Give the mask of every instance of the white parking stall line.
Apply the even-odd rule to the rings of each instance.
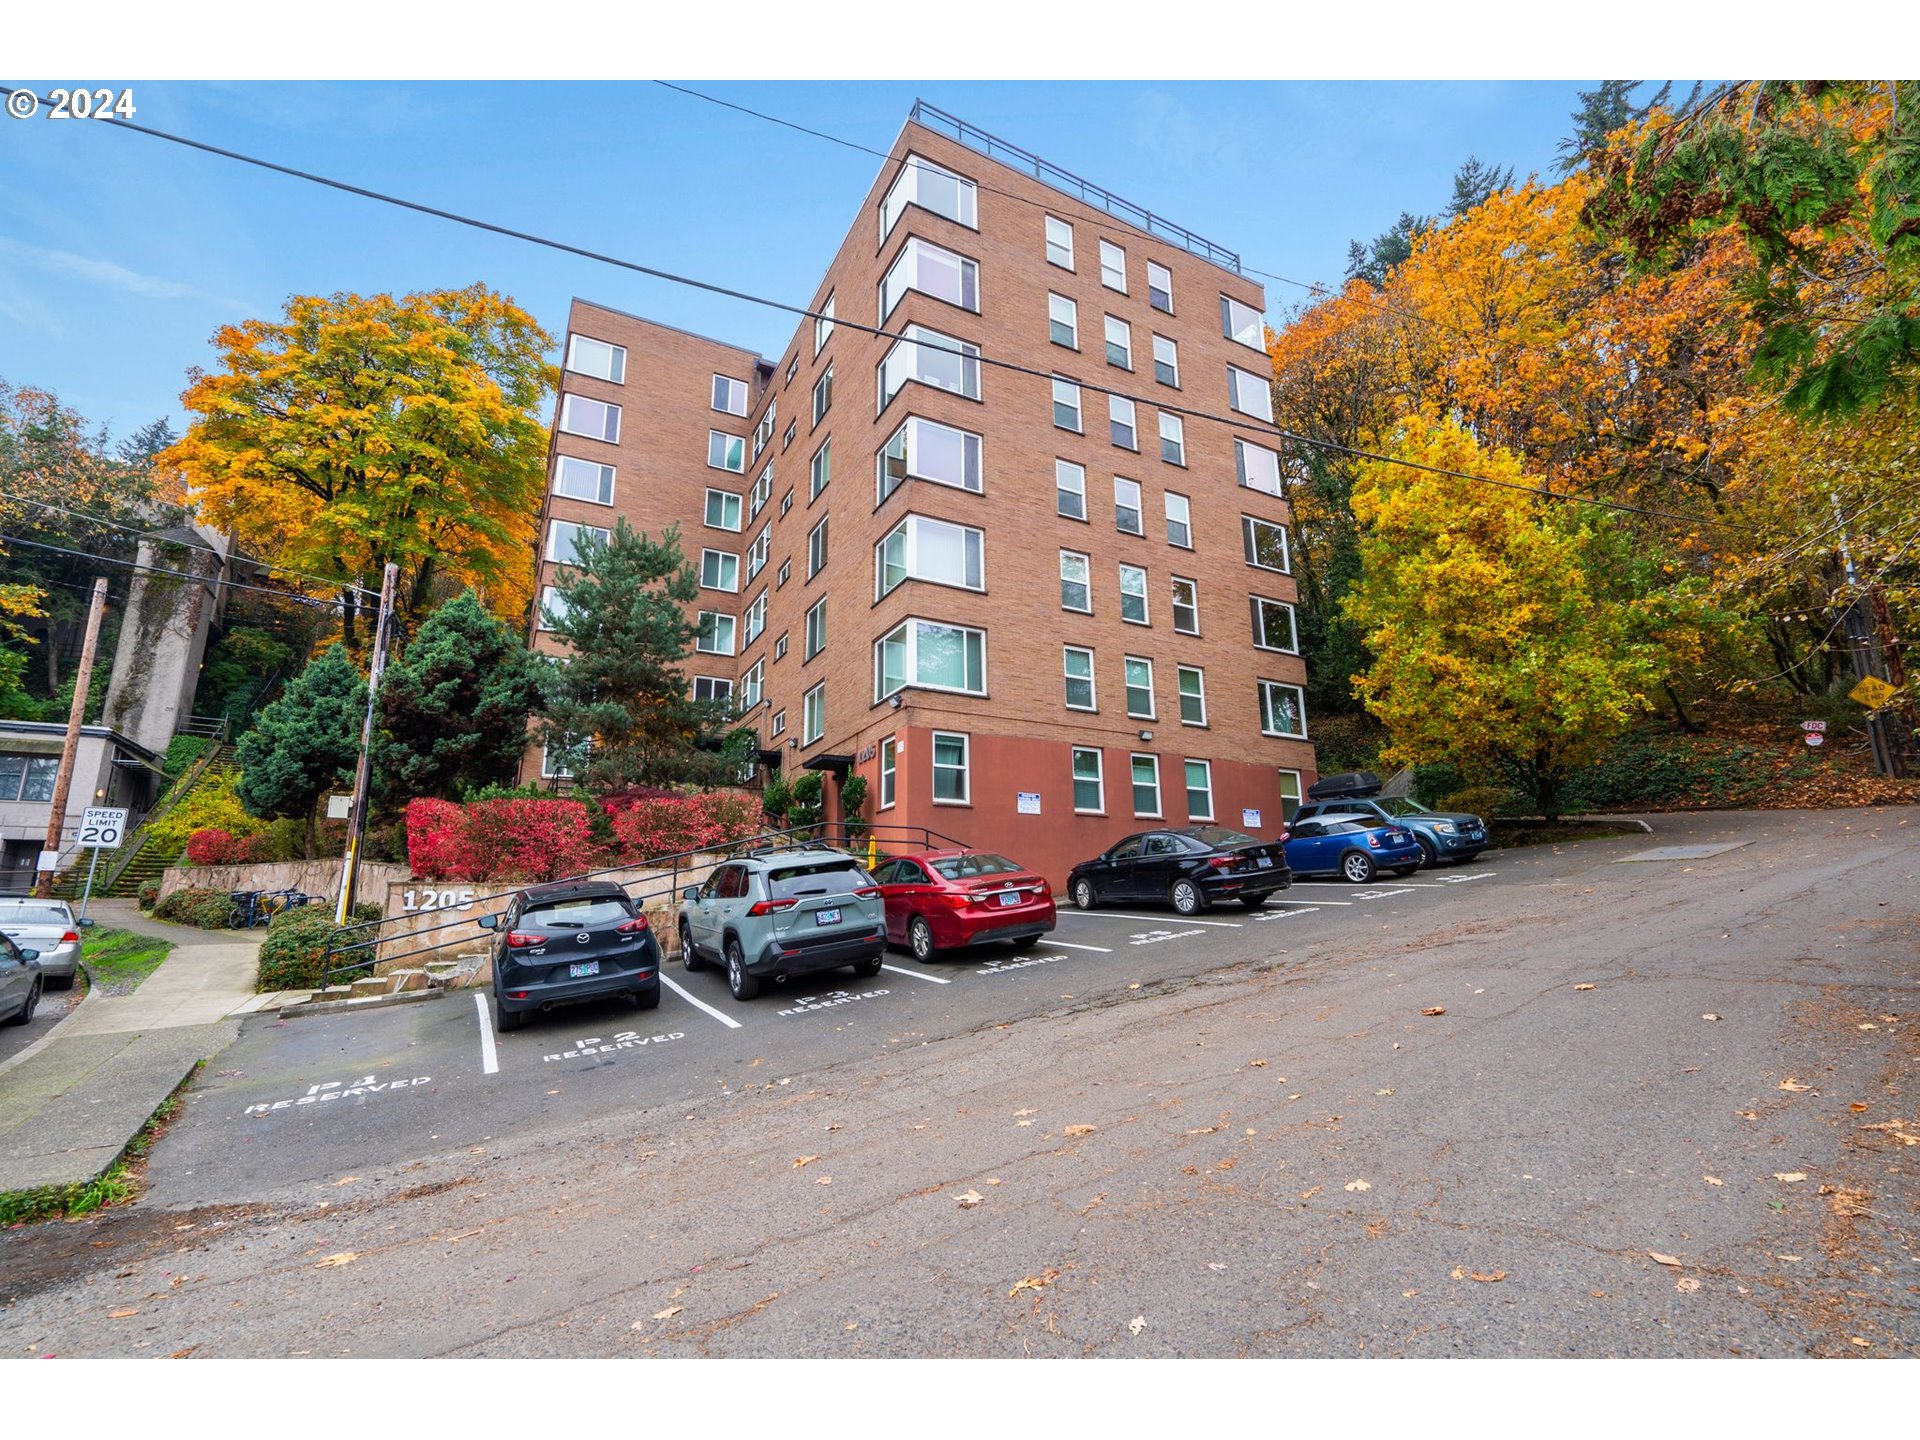
[[[1201,920],[1186,917],[1163,915],[1158,916],[1133,914],[1101,910],[1089,912],[1081,912],[1076,910],[1059,912],[1084,918],[1109,918],[1142,921],[1155,924],[1172,923],[1183,925],[1198,925],[1222,928],[1243,928],[1242,922],[1229,922]]]
[[[883,963],[881,969],[942,985],[952,984],[951,980],[935,976],[893,965]]]
[[[1494,877],[1491,871],[1484,870],[1473,874],[1450,877],[1445,883],[1450,885]]]
[[[487,999],[484,992],[476,992],[474,996],[479,1023],[484,1074],[496,1074],[499,1069],[497,1053]]]
[[[697,998],[663,973],[659,977],[661,983],[685,1000],[730,1028],[742,1028],[741,1022]]]
[[[1079,950],[1107,954],[1113,953],[1111,948],[1076,944],[1049,939],[1046,943],[1049,947]]]
[[[1323,905],[1350,906],[1355,902],[1346,902],[1316,899],[1311,901],[1282,900],[1276,903],[1287,905],[1296,905],[1316,907]]]

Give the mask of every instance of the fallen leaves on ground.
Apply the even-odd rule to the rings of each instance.
[[[342,1266],[354,1262],[358,1257],[356,1252],[347,1251],[333,1254],[325,1257],[315,1263],[314,1268],[325,1268]]]
[[[1264,1068],[1268,1062],[1263,1059],[1257,1059],[1249,1062],[1250,1068]]]
[[[1705,1183],[1716,1187],[1724,1185],[1724,1181],[1717,1177],[1705,1174],[1702,1178]]]
[[[1031,1116],[1037,1113],[1037,1110],[1029,1107],[1020,1109],[1013,1112],[1016,1118]]]
[[[1306,1201],[1321,1193],[1324,1187],[1320,1186],[1315,1186],[1301,1193],[1300,1197],[1302,1201]]]
[[[1778,1088],[1783,1091],[1798,1092],[1811,1091],[1813,1087],[1799,1081],[1794,1077],[1789,1076],[1780,1082]]]
[[[356,1183],[360,1177],[353,1175],[347,1175],[335,1181],[334,1184],[336,1187]]]
[[[663,1321],[682,1313],[684,1307],[679,1305],[671,1305],[653,1314],[652,1319]]]
[[[1188,1136],[1192,1136],[1205,1135],[1215,1133],[1225,1128],[1224,1125],[1214,1125],[1214,1126],[1192,1129],[1185,1132]]]
[[[1702,1014],[1701,1019],[1704,1021],[1719,1021],[1722,1017],[1716,1013],[1709,1012]]]
[[[1778,1181],[1790,1184],[1803,1182],[1808,1178],[1805,1172],[1774,1172],[1772,1177]]]
[[[815,1180],[816,1185],[827,1186],[833,1183],[831,1176],[822,1176]]]
[[[1355,1179],[1345,1184],[1344,1189],[1350,1192],[1363,1192],[1368,1191],[1372,1188],[1369,1182],[1364,1179]]]
[[[140,1313],[136,1307],[124,1307],[109,1312],[109,1318],[119,1319],[132,1317]]]
[[[1450,1278],[1457,1280],[1470,1280],[1481,1283],[1497,1283],[1507,1279],[1507,1272],[1498,1269],[1489,1274],[1466,1270],[1465,1267],[1457,1266],[1450,1274]]]
[[[1574,991],[1592,991],[1597,988],[1595,984],[1591,983],[1581,983],[1573,986]]]
[[[1037,1291],[1052,1283],[1060,1273],[1058,1268],[1046,1268],[1039,1276],[1025,1276],[1008,1291],[1008,1298],[1013,1298],[1024,1289]]]
[[[815,1162],[823,1158],[818,1155],[804,1155],[793,1160],[793,1168],[798,1169]]]
[[[1131,1334],[1137,1337],[1144,1329],[1146,1324],[1144,1316],[1136,1316],[1129,1323],[1128,1327]]]
[[[1677,1257],[1649,1250],[1648,1254],[1655,1262],[1667,1266],[1681,1266],[1684,1262]]]
[[[1423,1008],[1420,1012],[1421,1016],[1433,1017],[1442,1016],[1447,1013],[1446,1008],[1441,1006]]]
[[[1857,1102],[1851,1102],[1849,1108],[1854,1113],[1863,1113],[1868,1111],[1871,1107],[1868,1102]]]
[[[975,1208],[984,1202],[985,1197],[976,1191],[970,1189],[954,1198],[961,1209]]]
[[[1701,1282],[1696,1278],[1689,1276],[1682,1276],[1676,1282],[1676,1290],[1682,1293],[1692,1293],[1698,1291],[1701,1287]]]
[[[1095,1133],[1097,1127],[1090,1124],[1075,1124],[1064,1127],[1064,1135],[1071,1137],[1077,1137]]]

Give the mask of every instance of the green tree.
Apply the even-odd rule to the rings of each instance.
[[[1560,141],[1558,169],[1564,176],[1586,164],[1591,157],[1605,148],[1610,136],[1629,125],[1647,120],[1656,110],[1668,108],[1673,82],[1664,82],[1647,103],[1636,105],[1631,98],[1634,91],[1646,82],[1639,80],[1606,80],[1595,90],[1577,92],[1581,107],[1572,114],[1573,133]],[[1685,101],[1678,108],[1681,113],[1691,110],[1700,97],[1702,85],[1696,81]]]
[[[1404,210],[1393,225],[1366,246],[1357,240],[1349,242],[1347,279],[1361,278],[1379,289],[1385,287],[1389,274],[1411,255],[1414,241],[1434,225],[1434,217],[1417,215]]]
[[[1446,212],[1449,219],[1455,219],[1476,208],[1494,194],[1511,186],[1514,172],[1510,165],[1503,172],[1498,165],[1486,165],[1471,153],[1454,174],[1452,188],[1452,197]]]
[[[435,610],[384,674],[376,703],[375,773],[382,798],[397,804],[421,795],[447,798],[509,778],[527,743],[527,720],[540,706],[545,666],[531,654],[516,633],[488,613],[470,591]]]
[[[260,713],[253,729],[242,736],[236,748],[236,761],[244,773],[236,791],[249,812],[264,818],[286,817],[305,820],[307,855],[314,854],[314,810],[321,795],[349,787],[355,769],[366,702],[366,683],[342,646],[336,643],[310,662],[277,699]]]

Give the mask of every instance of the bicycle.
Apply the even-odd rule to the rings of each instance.
[[[229,914],[229,929],[246,929],[270,924],[274,916],[287,910],[328,903],[327,897],[307,894],[294,887],[279,890],[229,892],[234,905]]]

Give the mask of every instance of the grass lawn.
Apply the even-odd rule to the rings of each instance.
[[[120,929],[98,928],[87,931],[82,958],[95,986],[105,995],[123,995],[132,991],[164,961],[174,947],[171,942]]]
[[[1530,825],[1503,824],[1497,820],[1489,824],[1491,848],[1512,848],[1548,844],[1553,845],[1642,833],[1636,825],[1565,824],[1547,825],[1538,823]]]

